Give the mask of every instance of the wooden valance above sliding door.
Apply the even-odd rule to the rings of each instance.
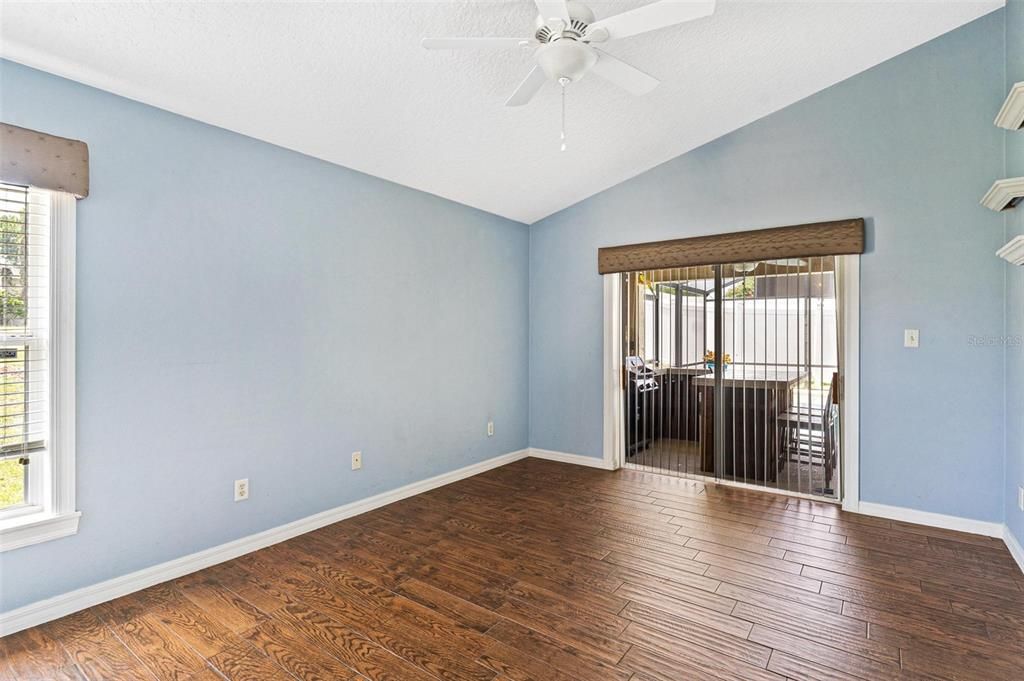
[[[697,266],[820,256],[858,254],[864,251],[864,219],[859,218],[845,220],[747,231],[620,246],[600,248],[598,255],[598,269],[600,274]]]
[[[0,122],[0,181],[73,194],[79,198],[85,198],[89,192],[89,160],[88,147],[85,142],[56,136]]]

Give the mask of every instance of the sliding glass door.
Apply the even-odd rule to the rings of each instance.
[[[623,276],[623,339],[626,385],[625,403],[626,465],[647,470],[654,470],[686,475],[702,475],[702,443],[700,400],[694,389],[693,379],[706,373],[704,357],[707,346],[707,300],[714,283],[710,268],[681,268],[677,269],[629,273]]]
[[[839,362],[836,257],[815,257],[750,263],[740,263],[627,273],[622,276],[625,433],[624,463],[628,467],[688,477],[724,480],[828,498],[837,498],[840,453],[839,422]]]

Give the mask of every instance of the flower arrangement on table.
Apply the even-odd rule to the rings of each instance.
[[[713,350],[709,350],[704,353],[703,358],[707,369],[714,371],[716,363],[715,353]],[[733,362],[731,355],[726,352],[723,357],[723,363],[724,369],[728,369],[729,365]]]

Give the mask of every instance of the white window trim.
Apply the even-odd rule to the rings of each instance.
[[[77,533],[81,513],[75,507],[75,300],[76,200],[73,195],[61,192],[50,192],[50,199],[51,300],[50,309],[50,441],[49,454],[31,476],[41,483],[37,497],[41,502],[31,512],[19,513],[0,522],[0,552],[11,550],[71,535]]]

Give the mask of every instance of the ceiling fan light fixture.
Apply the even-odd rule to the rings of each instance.
[[[563,78],[568,78],[572,83],[580,80],[597,62],[598,56],[594,50],[584,44],[571,40],[561,40],[541,46],[536,53],[537,62],[549,79],[556,82]]]
[[[421,45],[426,49],[524,49],[539,45],[533,56],[537,63],[505,102],[506,106],[515,107],[529,103],[547,82],[557,82],[564,89],[567,84],[578,81],[591,71],[600,78],[638,96],[651,92],[660,83],[657,79],[591,44],[612,41],[699,19],[713,13],[716,0],[653,0],[633,9],[598,20],[588,6],[579,0],[534,0],[537,10],[534,23],[535,32],[532,38],[492,37],[424,38]]]

